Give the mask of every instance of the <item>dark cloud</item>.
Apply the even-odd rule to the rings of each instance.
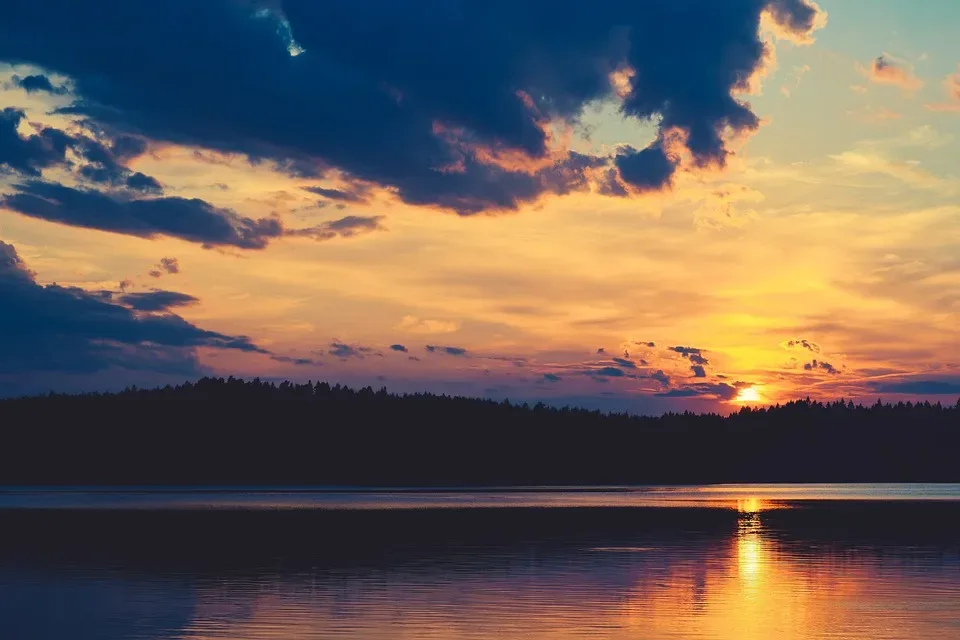
[[[407,353],[408,351],[407,347],[405,345],[399,344],[394,344],[389,346],[390,350],[397,352]]]
[[[603,348],[598,348],[596,353],[599,355],[604,354],[605,354],[605,349]]]
[[[590,375],[600,377],[625,377],[627,374],[622,369],[615,367],[602,367],[600,368],[591,370],[586,372]]]
[[[644,346],[649,348],[653,348],[657,346],[656,345],[655,342],[651,341],[646,342],[640,341],[634,341],[633,345],[634,344],[640,346]]]
[[[466,356],[468,352],[464,348],[449,346],[426,345],[425,350],[430,353],[441,353],[454,356]]]
[[[0,168],[34,177],[40,176],[43,169],[66,162],[66,153],[73,141],[70,136],[55,128],[42,128],[35,133],[22,137],[18,129],[26,116],[23,110],[7,107],[0,111]]]
[[[561,377],[554,374],[549,373],[545,373],[543,376],[543,380],[549,383],[553,383],[561,381],[562,379]]]
[[[261,353],[269,353],[245,337],[227,335],[202,329],[173,314],[158,315],[136,311],[122,304],[113,303],[111,292],[92,292],[54,285],[40,286],[11,245],[0,242],[0,342],[0,375],[16,375],[32,372],[91,373],[114,368],[171,373],[183,376],[195,375],[203,371],[196,358],[196,349],[202,347]]]
[[[669,387],[671,383],[671,378],[661,370],[656,371],[648,377],[658,382],[665,387]]]
[[[151,277],[158,278],[166,274],[171,274],[171,275],[180,273],[180,266],[177,258],[173,258],[163,257],[156,266],[156,268],[148,272]]]
[[[647,0],[604,0],[587,11],[575,0],[464,0],[448,3],[387,3],[380,0],[329,1],[301,0],[165,0],[64,2],[60,0],[34,0],[5,7],[0,30],[0,61],[28,63],[69,76],[78,99],[64,111],[115,131],[135,132],[162,141],[245,155],[255,162],[270,160],[293,175],[322,177],[333,167],[347,177],[389,187],[408,203],[440,206],[465,214],[494,209],[512,209],[545,193],[565,193],[585,186],[584,158],[550,161],[550,122],[575,122],[588,104],[615,94],[610,72],[628,67],[634,70],[620,108],[626,117],[656,122],[661,132],[680,131],[697,165],[723,164],[728,153],[723,135],[757,129],[759,121],[748,105],[734,97],[763,63],[768,51],[758,35],[761,14],[767,10],[782,30],[802,34],[813,27],[810,5],[802,0]],[[663,182],[667,164],[654,147],[621,158],[628,183],[647,188]],[[538,161],[535,165],[512,162],[518,154]],[[608,162],[594,157],[586,165]]]
[[[59,129],[48,127],[38,129],[37,133],[22,137],[17,129],[26,116],[22,110],[9,107],[0,112],[0,166],[32,178],[39,177],[44,169],[54,166],[61,166],[67,169],[74,169],[78,178],[95,184],[155,195],[162,193],[162,185],[154,178],[128,168],[122,163],[144,152],[147,144],[142,139],[132,136],[119,136],[108,146],[93,138],[83,134],[71,135]],[[78,167],[67,156],[68,149],[74,151],[81,163]]]
[[[316,360],[308,358],[272,355],[271,359],[278,362],[292,364],[299,366],[320,366],[323,364]]]
[[[597,192],[602,195],[617,197],[627,197],[631,194],[626,188],[620,178],[617,168],[610,168],[603,172],[602,176],[598,181],[597,188]]]
[[[317,186],[305,187],[305,190],[328,199],[352,203],[362,203],[366,202],[369,192],[369,188],[356,185],[352,185],[349,190],[345,190],[326,188]]]
[[[157,195],[163,193],[163,187],[156,179],[139,172],[134,172],[125,165],[126,162],[146,151],[146,143],[141,137],[122,135],[112,140],[108,139],[104,142],[86,135],[76,135],[71,137],[71,148],[86,162],[76,170],[80,177],[94,184],[116,188],[124,188],[134,191]]]
[[[148,292],[128,293],[112,297],[118,302],[138,311],[158,312],[163,311],[168,311],[172,308],[193,305],[200,301],[193,296],[177,292],[161,290],[153,290]]]
[[[620,178],[637,192],[658,191],[671,186],[673,175],[677,167],[678,159],[669,157],[659,143],[654,144],[639,151],[629,146],[622,148],[617,154],[614,160],[615,165],[619,171]]]
[[[872,381],[867,384],[874,392],[882,393],[920,395],[960,395],[960,379],[955,378],[948,379],[904,380],[891,382],[885,381]]]
[[[738,392],[738,386],[723,383],[696,383],[655,394],[660,397],[711,397],[723,400],[731,400],[737,396]]]
[[[611,360],[619,366],[630,369],[635,369],[636,367],[635,363],[628,359],[615,357]]]
[[[793,339],[786,342],[786,348],[800,348],[805,349],[814,353],[820,353],[821,349],[819,345],[811,341],[804,339]]]
[[[830,363],[820,360],[815,359],[804,364],[803,368],[808,371],[822,370],[831,375],[839,375],[840,371]]]
[[[704,367],[701,365],[692,365],[690,368],[696,378],[706,378],[706,373]]]
[[[771,0],[768,5],[768,9],[775,22],[789,32],[797,34],[806,34],[813,30],[816,26],[819,13],[817,8],[805,0]]]
[[[367,356],[375,353],[373,348],[362,346],[353,346],[337,341],[333,341],[330,346],[328,352],[331,355],[339,358],[345,360],[353,358],[358,359],[363,359]]]
[[[18,75],[13,75],[11,79],[13,85],[24,90],[26,93],[46,92],[54,95],[63,95],[67,93],[68,89],[62,86],[55,86],[46,75],[39,74],[22,77]]]
[[[523,368],[528,365],[528,361],[526,358],[514,356],[486,356],[486,359],[507,362],[518,368]]]
[[[0,205],[28,216],[79,227],[91,228],[147,238],[165,235],[200,243],[206,246],[230,246],[247,249],[262,249],[270,240],[285,234],[279,219],[271,218],[255,220],[241,216],[229,209],[218,208],[202,200],[173,197],[130,199],[120,195],[73,188],[57,184],[35,181],[17,185],[15,193],[0,198]]]
[[[695,365],[709,365],[709,360],[702,355],[702,349],[682,346],[667,347],[670,350],[680,354],[685,358],[690,360]]]
[[[134,172],[126,178],[125,183],[126,187],[132,190],[148,193],[158,194],[162,193],[163,189],[162,185],[154,178],[139,172]]]

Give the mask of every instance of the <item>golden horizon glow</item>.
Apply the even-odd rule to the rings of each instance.
[[[758,403],[763,400],[756,387],[751,386],[740,389],[736,398],[735,397],[735,402],[740,403]]]

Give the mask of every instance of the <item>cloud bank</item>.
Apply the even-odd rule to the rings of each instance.
[[[802,0],[647,0],[605,0],[586,9],[574,0],[514,2],[503,0],[457,0],[440,6],[427,2],[275,0],[93,0],[84,3],[38,0],[5,8],[0,30],[0,61],[29,65],[68,77],[74,101],[60,111],[115,134],[134,134],[155,141],[246,155],[255,162],[268,160],[293,175],[322,178],[334,170],[348,182],[378,185],[411,204],[435,206],[462,214],[514,209],[547,193],[562,194],[589,188],[591,172],[607,166],[620,176],[612,185],[640,192],[668,187],[679,159],[663,149],[665,136],[676,134],[697,167],[725,165],[728,136],[756,131],[760,123],[748,104],[737,98],[770,55],[759,35],[762,17],[772,22],[780,33],[802,41],[823,22],[815,4]],[[625,148],[613,158],[578,155],[559,147],[552,130],[576,122],[588,104],[616,98],[625,117],[656,123],[661,135],[645,149]],[[219,241],[244,247],[261,245],[269,231],[246,228]],[[317,193],[341,201],[357,198],[348,188]],[[44,161],[42,153],[32,161],[19,160],[19,169],[36,173]],[[59,142],[37,139],[27,155],[44,147],[56,156]]]

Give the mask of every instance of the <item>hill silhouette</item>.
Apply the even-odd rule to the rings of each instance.
[[[393,394],[368,387],[358,390],[321,383],[298,384],[206,378],[195,383],[150,390],[130,389],[114,394],[52,395],[0,401],[0,485],[138,485],[155,484],[402,486],[483,486],[751,482],[807,482],[960,481],[960,406],[922,403],[855,405],[851,402],[795,401],[769,408],[743,408],[732,415],[677,413],[648,417],[427,394]]]

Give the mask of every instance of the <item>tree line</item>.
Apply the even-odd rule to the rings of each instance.
[[[396,395],[369,387],[358,389],[324,383],[277,383],[216,378],[151,390],[133,388],[117,393],[41,396],[0,401],[0,485],[293,485],[410,487],[427,486],[606,485],[735,482],[847,482],[960,481],[960,405],[903,402],[868,406],[841,401],[823,403],[807,399],[769,407],[744,407],[731,415],[675,413],[652,417],[420,393]]]

